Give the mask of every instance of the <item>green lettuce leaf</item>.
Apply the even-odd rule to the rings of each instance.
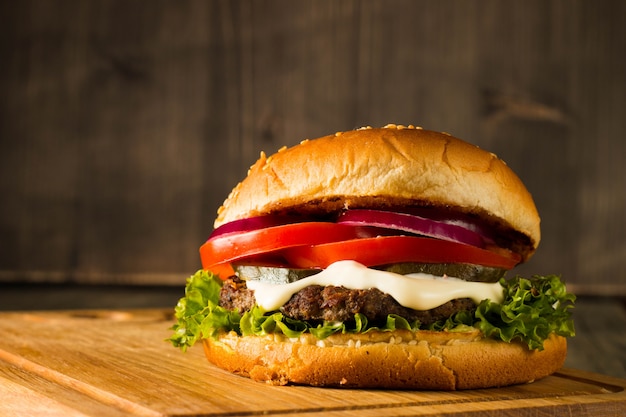
[[[544,340],[552,333],[563,336],[574,336],[575,331],[570,309],[574,306],[575,296],[567,292],[565,286],[557,276],[542,277],[536,276],[531,279],[518,278],[509,282],[501,283],[505,289],[505,301],[501,304],[494,303],[489,300],[485,300],[478,305],[475,314],[477,320],[474,325],[488,337],[498,338],[507,342],[518,339],[528,344],[529,349],[542,349]]]
[[[220,280],[207,271],[200,270],[195,274],[187,279],[184,297],[180,299],[175,309],[175,316],[177,321],[172,328],[174,334],[168,339],[175,347],[179,347],[184,351],[202,338],[215,337],[219,331],[228,329],[240,332],[241,317],[237,311],[230,311],[218,305],[220,291],[222,284]]]
[[[427,330],[465,331],[476,327],[489,337],[509,342],[517,340],[527,344],[530,349],[543,349],[543,343],[552,332],[562,336],[574,336],[575,332],[570,310],[574,306],[575,296],[568,292],[558,276],[535,277],[528,279],[519,277],[499,281],[503,287],[504,300],[501,304],[484,299],[473,311],[461,311],[446,319],[425,327],[418,322],[409,323],[406,319],[396,315],[389,315],[384,326],[372,326],[363,314],[355,314],[354,321],[313,323],[292,319],[277,311],[266,312],[257,306],[241,315],[236,311],[230,311],[218,305],[221,280],[209,272],[200,270],[194,275],[188,278],[184,297],[180,299],[175,309],[176,322],[172,328],[174,334],[168,339],[174,346],[185,350],[202,338],[215,338],[221,331],[234,331],[241,335],[262,335],[281,333],[290,338],[296,338],[307,332],[320,339],[324,339],[334,333],[360,333],[374,330],[387,331],[402,329],[417,331],[421,329]]]

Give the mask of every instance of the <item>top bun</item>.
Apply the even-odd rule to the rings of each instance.
[[[306,140],[291,148],[283,148],[269,158],[262,152],[260,157],[250,169],[246,178],[235,187],[218,212],[215,227],[234,220],[273,213],[303,212],[313,214],[334,212],[347,208],[433,207],[477,216],[499,230],[506,237],[507,245],[527,260],[534,252],[540,240],[540,219],[532,197],[516,174],[495,155],[447,134],[424,130],[410,126],[388,125],[383,128],[366,128],[338,133],[313,140]]]

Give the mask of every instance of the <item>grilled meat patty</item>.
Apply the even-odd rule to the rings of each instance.
[[[474,309],[475,303],[470,299],[466,298],[452,300],[433,309],[421,311],[403,307],[391,296],[377,289],[355,290],[334,286],[325,286],[314,285],[305,288],[295,294],[280,310],[286,316],[295,319],[315,322],[320,321],[352,321],[356,313],[364,314],[371,323],[384,323],[389,314],[394,314],[402,317],[411,322],[418,320],[423,325],[429,325],[441,319],[446,319],[455,312]],[[224,282],[220,296],[220,305],[231,310],[237,310],[241,313],[251,309],[255,305],[254,291],[247,288],[245,281],[234,276]]]

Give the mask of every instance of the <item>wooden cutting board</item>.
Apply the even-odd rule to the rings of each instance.
[[[85,311],[0,313],[0,415],[93,416],[236,416],[270,415],[342,416],[350,415],[369,416],[391,415],[450,416],[490,415],[497,416],[626,416],[626,380],[568,369],[535,383],[505,388],[452,392],[429,392],[386,390],[331,389],[296,386],[270,386],[227,373],[210,365],[198,345],[184,354],[166,342],[173,320],[171,310],[140,310],[136,311]]]

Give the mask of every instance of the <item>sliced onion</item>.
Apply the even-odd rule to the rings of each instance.
[[[273,215],[262,215],[264,216],[251,217],[232,221],[224,224],[215,229],[210,235],[209,239],[229,233],[237,233],[250,231],[265,228],[306,221],[304,218],[295,216]]]
[[[493,228],[486,225],[483,221],[479,220],[468,214],[446,212],[440,210],[429,208],[415,208],[404,213],[429,219],[435,221],[458,226],[474,232],[480,235],[485,243],[494,243],[496,234]]]
[[[346,211],[340,215],[337,221],[339,223],[357,226],[371,226],[403,231],[434,238],[465,244],[482,248],[485,246],[485,241],[481,234],[469,229],[455,224],[451,224],[443,221],[437,221],[415,215],[385,211],[361,209],[355,209]]]

